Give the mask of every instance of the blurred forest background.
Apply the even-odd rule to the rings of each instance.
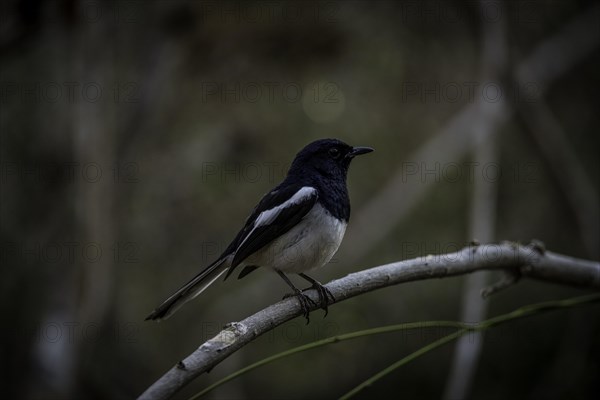
[[[322,283],[364,268],[413,257],[455,251],[475,238],[482,242],[542,240],[551,251],[588,259],[599,260],[599,150],[600,9],[594,1],[424,1],[326,2],[82,1],[4,0],[0,4],[1,306],[2,313],[0,381],[4,398],[51,399],[123,399],[135,396],[229,321],[237,321],[282,298],[288,288],[268,270],[215,285],[167,321],[157,324],[142,320],[156,306],[225,248],[262,194],[281,180],[297,150],[316,138],[337,137],[353,145],[373,146],[377,152],[355,161],[348,176],[353,212],[346,238],[330,265],[313,274]],[[377,383],[358,397],[517,399],[600,398],[600,310],[597,305],[525,319],[430,353]],[[257,340],[179,393],[183,399],[227,374],[267,355],[330,335],[395,323],[446,319],[473,322],[530,303],[582,294],[580,289],[525,280],[483,302],[478,290],[499,277],[485,272],[466,277],[412,283],[367,294],[332,307],[326,320],[316,310],[308,327],[298,318]],[[209,395],[213,398],[331,398],[341,395],[376,372],[444,333],[425,330],[356,340],[297,355],[244,376]]]

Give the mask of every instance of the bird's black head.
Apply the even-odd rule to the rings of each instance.
[[[329,178],[334,178],[339,177],[345,180],[348,169],[351,161],[355,156],[368,153],[374,150],[368,147],[353,147],[337,139],[322,139],[313,142],[304,147],[296,156],[290,169],[289,174],[305,174],[310,171],[315,172],[324,177]]]

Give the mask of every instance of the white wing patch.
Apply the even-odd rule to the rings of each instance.
[[[289,199],[280,205],[268,210],[261,212],[255,221],[252,229],[240,244],[238,247],[239,249],[249,237],[251,237],[254,230],[261,226],[264,226],[272,223],[283,210],[293,205],[298,204],[306,200],[315,195],[317,191],[314,187],[304,186]]]

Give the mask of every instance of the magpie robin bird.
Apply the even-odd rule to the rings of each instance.
[[[322,139],[309,144],[297,154],[284,181],[264,196],[248,218],[241,230],[219,258],[194,277],[153,311],[145,320],[165,320],[186,302],[196,297],[224,273],[226,279],[238,266],[243,267],[238,277],[242,278],[259,267],[272,268],[295,292],[287,296],[297,296],[304,315],[308,322],[310,305],[316,304],[292,284],[286,274],[295,273],[312,284],[312,288],[317,290],[321,306],[326,312],[330,297],[335,300],[329,290],[303,272],[325,265],[333,257],[343,238],[350,214],[350,205],[346,183],[347,172],[351,161],[355,156],[372,152],[372,148],[350,146],[337,139]]]

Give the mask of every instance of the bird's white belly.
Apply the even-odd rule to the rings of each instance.
[[[344,235],[347,224],[335,218],[320,205],[316,204],[312,210],[292,229],[247,258],[242,264],[272,268],[287,273],[299,273],[320,267],[329,262],[339,247]]]

